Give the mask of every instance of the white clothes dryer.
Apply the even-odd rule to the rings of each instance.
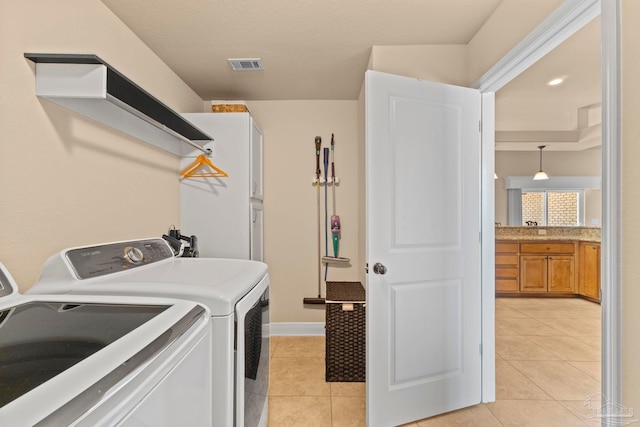
[[[207,309],[194,302],[168,299],[112,296],[21,295],[10,273],[0,263],[0,425],[16,427],[27,426],[168,426],[184,425],[205,427],[211,425],[210,401],[212,392],[210,375],[203,376],[200,367],[209,366],[211,358],[211,338],[210,317]]]
[[[212,335],[213,426],[219,427],[243,427],[266,426],[268,418],[269,350],[270,342],[269,321],[269,276],[266,264],[257,261],[207,258],[176,258],[171,247],[164,239],[151,239],[109,243],[64,250],[48,259],[37,282],[27,293],[149,296],[179,298],[197,302],[207,307],[211,313]]]

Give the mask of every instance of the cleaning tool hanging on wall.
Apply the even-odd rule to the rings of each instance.
[[[324,182],[325,210],[324,214],[325,224],[325,256],[329,257],[329,249],[328,251],[329,244],[329,240],[328,231],[329,227],[328,208],[328,184],[329,186],[328,177],[329,153],[329,148],[324,148],[323,151],[324,177]],[[324,279],[326,283],[328,271],[328,263],[325,267]]]
[[[334,150],[334,134],[332,134],[331,142],[330,146],[331,150],[331,172],[332,194],[332,205],[331,228],[332,237],[333,243],[333,248],[334,256],[336,259],[339,255],[339,244],[341,224],[340,223],[340,217],[336,213],[336,203],[335,192],[336,182],[335,173]]]
[[[321,297],[322,273],[321,238],[321,227],[320,223],[321,219],[321,214],[320,210],[321,206],[320,195],[321,172],[320,167],[320,156],[322,140],[320,136],[316,136],[314,142],[315,146],[316,166],[315,174],[316,174],[315,182],[317,197],[317,246],[318,268],[318,294],[317,298],[303,298],[303,304],[324,304],[325,300]]]
[[[323,256],[322,261],[327,264],[327,268],[329,264],[347,264],[351,261],[349,258],[339,257],[339,242],[341,235],[341,227],[340,216],[336,214],[336,199],[335,192],[337,184],[337,179],[335,173],[335,142],[334,133],[332,135],[330,147],[331,159],[331,179],[327,181],[327,185],[332,185],[332,214],[330,222],[333,245],[333,256]],[[325,282],[326,280],[326,273],[325,275]]]

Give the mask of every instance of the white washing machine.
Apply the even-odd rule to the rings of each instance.
[[[212,347],[213,425],[223,427],[236,426],[241,427],[266,426],[268,418],[267,398],[269,379],[269,278],[266,264],[247,260],[204,258],[176,258],[170,246],[165,240],[159,238],[103,244],[65,250],[47,260],[38,281],[27,293],[103,295],[157,296],[186,299],[200,303],[210,310],[212,323]]]
[[[211,331],[208,310],[195,302],[155,298],[101,296],[21,295],[7,270],[0,263],[0,425],[16,427],[29,426],[210,426],[211,420],[210,400],[212,393],[210,376],[203,376],[200,367],[209,366],[211,358]]]

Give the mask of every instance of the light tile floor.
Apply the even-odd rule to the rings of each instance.
[[[597,420],[590,421],[594,411],[585,403],[589,396],[600,392],[600,305],[579,299],[518,298],[496,298],[496,402],[478,405],[435,417],[407,424],[403,427],[472,426],[477,427],[492,426],[597,426]],[[273,337],[271,349],[271,375],[269,403],[269,427],[327,426],[332,427],[365,426],[365,383],[327,383],[324,379],[325,342],[323,337]],[[599,407],[599,401],[594,400],[592,409]]]

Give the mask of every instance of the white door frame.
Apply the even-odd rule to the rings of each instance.
[[[601,61],[602,111],[602,266],[601,270],[602,298],[602,392],[612,402],[621,402],[621,247],[621,187],[620,72],[619,30],[620,26],[620,0],[566,0],[562,5],[475,83],[471,86],[482,91],[483,107],[482,190],[483,194],[482,201],[483,315],[483,402],[495,401],[495,337],[494,326],[495,318],[494,287],[495,283],[494,254],[495,246],[494,209],[494,93],[564,41],[597,16],[601,16],[601,31],[602,53]]]

